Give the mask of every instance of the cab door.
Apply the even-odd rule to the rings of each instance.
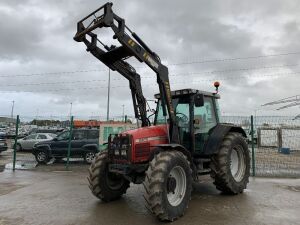
[[[194,104],[194,125],[195,147],[195,151],[199,153],[203,152],[204,145],[209,136],[208,133],[211,129],[217,125],[216,110],[213,98],[211,97],[206,97],[208,96],[204,97],[204,105],[200,107],[196,107]]]
[[[190,111],[190,98],[182,98],[180,99],[179,100],[177,105],[176,103],[175,112],[176,118],[179,130],[179,134],[180,142],[185,148],[190,149],[191,149],[191,141],[190,116],[191,118]]]

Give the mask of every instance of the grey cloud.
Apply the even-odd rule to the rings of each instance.
[[[85,51],[84,45],[73,41],[73,36],[76,30],[76,22],[93,10],[102,5],[106,1],[85,1],[81,0],[69,1],[64,0],[46,1],[30,0],[26,1],[7,1],[0,3],[1,22],[0,49],[0,75],[11,74],[28,74],[33,73],[98,69],[106,71],[83,73],[22,77],[0,77],[0,91],[19,90],[19,94],[7,94],[0,96],[1,111],[6,114],[10,105],[10,98],[16,100],[16,110],[21,114],[33,114],[39,107],[41,114],[67,115],[70,102],[74,102],[74,113],[90,116],[92,111],[105,116],[107,89],[102,87],[107,86],[107,68]],[[149,46],[162,57],[163,62],[169,63],[197,61],[216,58],[230,58],[286,52],[294,52],[300,49],[298,41],[299,34],[299,19],[298,12],[300,7],[298,1],[207,1],[134,1],[114,1],[114,11],[126,20],[127,25],[142,37]],[[292,95],[298,92],[299,88],[296,84],[300,81],[298,76],[276,78],[272,77],[253,83],[253,78],[246,77],[283,72],[296,72],[298,67],[288,67],[283,69],[255,70],[208,74],[202,72],[207,71],[246,68],[298,63],[299,55],[254,59],[181,65],[168,67],[171,75],[171,84],[173,88],[190,87],[212,91],[212,79],[221,79],[222,111],[231,113],[238,112],[247,114],[265,102]],[[126,103],[126,113],[133,114],[129,92],[128,83],[124,78],[112,81],[112,86],[126,86],[112,89],[111,102],[111,110],[114,115],[121,115],[121,105]],[[138,69],[141,73],[145,96],[151,99],[158,90],[155,84],[155,76],[149,79],[149,71],[145,69]],[[268,30],[276,29],[278,36],[266,33],[261,25],[265,22]],[[54,85],[24,86],[25,83],[53,83],[60,82]],[[20,84],[16,87],[5,87],[5,84]],[[75,82],[73,81],[104,80],[97,82]],[[112,79],[118,79],[118,75],[112,72]],[[198,75],[184,75],[191,72],[198,72]],[[235,75],[238,79],[226,79]],[[272,40],[275,44],[270,44],[267,40]],[[292,109],[283,113],[293,113]]]

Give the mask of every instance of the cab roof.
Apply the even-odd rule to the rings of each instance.
[[[177,96],[187,95],[202,94],[205,96],[209,97],[213,97],[219,99],[220,97],[220,95],[219,94],[203,91],[198,90],[194,89],[179,89],[181,90],[176,90],[171,92],[173,98]],[[160,93],[156,94],[153,96],[157,99],[160,99]]]

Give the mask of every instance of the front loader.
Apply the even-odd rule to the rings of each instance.
[[[130,183],[139,184],[143,183],[145,190],[144,196],[147,208],[161,220],[168,221],[175,220],[183,215],[191,198],[192,182],[199,180],[201,175],[210,174],[217,189],[226,194],[235,194],[242,193],[249,181],[250,167],[250,158],[246,140],[246,134],[242,128],[231,124],[220,123],[218,100],[220,96],[216,92],[212,93],[193,89],[171,90],[167,67],[161,63],[159,56],[148,47],[140,37],[126,26],[125,20],[116,15],[112,10],[112,3],[107,3],[78,22],[77,31],[74,40],[85,44],[89,52],[112,70],[118,72],[128,80],[136,119],[142,123],[140,128],[109,136],[107,150],[98,154],[89,169],[89,186],[93,194],[104,202],[112,201],[121,197],[129,187]],[[154,71],[159,88],[159,93],[155,95],[157,103],[153,125],[147,116],[146,100],[143,95],[140,76],[129,62],[128,58],[134,58],[148,66]],[[100,29],[111,29],[114,33],[113,38],[119,42],[120,46],[108,46],[101,41],[96,32]],[[219,84],[215,83],[217,89]]]

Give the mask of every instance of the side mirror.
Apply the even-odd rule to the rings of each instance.
[[[55,138],[51,139],[54,141],[57,141],[58,140],[56,136]]]
[[[194,103],[196,107],[200,107],[204,106],[204,95],[202,94],[196,94],[194,97]]]

